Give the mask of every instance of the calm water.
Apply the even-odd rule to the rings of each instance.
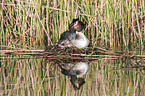
[[[19,96],[33,96],[37,95],[42,96],[80,96],[114,96],[112,95],[126,96],[124,95],[131,96],[135,95],[138,96],[143,96],[145,93],[145,59],[141,58],[128,59],[124,57],[120,58],[116,58],[98,57],[98,59],[94,60],[66,60],[39,58],[35,58],[27,56],[10,56],[12,55],[6,56],[2,56],[1,54],[0,69],[0,95]],[[81,67],[84,66],[86,67]]]

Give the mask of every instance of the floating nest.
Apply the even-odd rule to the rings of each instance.
[[[124,54],[121,52],[115,52],[107,50],[102,48],[96,47],[89,47],[81,49],[74,47],[67,47],[63,48],[56,46],[49,46],[47,47],[46,48],[44,52],[43,51],[43,56],[46,57],[62,58],[65,59],[71,58],[72,59],[95,59],[96,57],[103,56],[115,55],[115,57],[118,55]]]
[[[108,50],[104,48],[105,49],[98,47],[89,47],[81,49],[74,47],[67,47],[63,48],[56,46],[49,46],[44,50],[6,50],[3,52],[7,55],[22,55],[26,57],[27,58],[31,56],[32,57],[37,58],[41,58],[39,57],[43,58],[56,59],[66,60],[69,61],[73,59],[82,60],[90,59],[92,60],[100,58],[118,58],[122,56],[123,56],[124,52],[118,51],[116,51]]]

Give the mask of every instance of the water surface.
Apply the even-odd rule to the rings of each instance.
[[[142,96],[144,95],[145,85],[145,60],[142,58],[124,58],[126,57],[118,58],[98,57],[98,59],[94,60],[61,60],[57,59],[41,58],[36,58],[28,56],[16,55],[17,56],[8,55],[2,56],[1,54],[0,71],[0,95],[14,95],[21,96],[25,95],[30,96],[39,95],[44,96],[42,95],[49,96],[57,96],[61,95],[66,96],[64,95],[73,96],[81,95],[84,96],[89,96],[118,95],[131,95],[129,96],[136,95]],[[66,65],[62,67],[66,69],[68,69],[70,65],[71,66],[76,64],[79,62],[84,62],[88,64],[89,68],[85,74],[81,77],[84,82],[78,89],[74,87],[74,86],[70,79],[74,77],[69,76],[71,75],[64,74],[62,69],[59,65]],[[74,75],[75,81],[77,76],[75,76]],[[76,85],[77,85],[79,81],[78,80]],[[68,72],[67,70],[66,73]]]

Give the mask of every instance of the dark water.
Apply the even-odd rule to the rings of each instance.
[[[85,96],[85,95],[89,96],[116,95],[128,95],[130,96],[135,95],[142,96],[144,95],[145,85],[145,59],[143,58],[131,58],[123,57],[119,58],[101,57],[98,56],[95,60],[91,60],[85,59],[86,60],[66,59],[62,59],[64,60],[58,59],[42,58],[38,57],[36,58],[28,56],[18,55],[14,56],[10,55],[1,55],[0,68],[0,95],[12,95],[23,96],[21,95],[32,96],[36,95],[45,96],[54,96],[65,95],[72,96],[76,95],[76,96],[80,95]]]

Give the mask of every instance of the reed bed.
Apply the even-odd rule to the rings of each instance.
[[[110,48],[114,50],[121,50],[123,51],[140,49],[144,48],[145,34],[144,35],[145,26],[144,22],[145,22],[145,0],[119,0],[121,1],[115,0],[95,0],[91,1],[85,0],[74,1],[56,0],[32,0],[28,1],[24,0],[3,0],[0,4],[1,8],[0,13],[1,13],[0,18],[0,25],[1,23],[0,32],[0,44],[1,49],[8,50],[8,49],[19,50],[17,49],[23,50],[30,49],[28,50],[45,49],[46,46],[55,44],[60,38],[60,34],[67,30],[69,25],[73,18],[80,18],[86,25],[85,31],[83,31],[93,46],[98,47]]]

